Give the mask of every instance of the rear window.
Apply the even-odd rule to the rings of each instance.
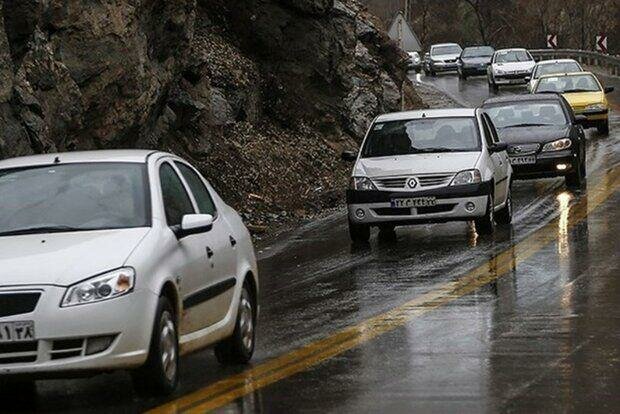
[[[481,147],[477,124],[473,117],[447,117],[445,118],[429,118],[384,122],[378,122],[373,125],[362,150],[362,158],[369,158],[424,153],[479,151]]]
[[[516,103],[493,107],[485,108],[486,113],[490,116],[494,124],[498,128],[518,127],[535,126],[547,126],[551,125],[560,126],[568,123],[565,113],[559,103],[550,101],[551,102],[538,102]]]

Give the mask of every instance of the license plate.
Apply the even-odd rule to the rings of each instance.
[[[436,206],[436,199],[433,197],[422,197],[418,198],[391,199],[391,206],[394,208],[401,208],[424,207]]]
[[[536,157],[534,156],[519,156],[517,157],[511,157],[509,158],[510,164],[515,165],[535,164],[536,162]]]
[[[29,341],[35,341],[34,321],[22,321],[20,322],[0,323],[0,343],[20,342]]]

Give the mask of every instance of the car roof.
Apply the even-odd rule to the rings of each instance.
[[[63,153],[53,153],[20,157],[8,159],[0,161],[0,169],[11,168],[16,168],[30,166],[50,165],[58,163],[57,158],[61,164],[70,163],[116,162],[145,163],[149,156],[159,152],[152,150],[97,150],[95,151],[69,152]]]
[[[574,59],[556,59],[552,60],[544,60],[537,62],[537,65],[558,64],[556,63],[579,63]]]
[[[513,51],[527,51],[527,49],[523,48],[505,48],[507,49],[502,49],[496,50],[495,54],[496,53],[508,52]]]
[[[482,106],[484,107],[486,106],[504,103],[523,102],[548,101],[561,101],[561,98],[559,94],[549,93],[543,93],[541,94],[530,94],[510,95],[491,98],[485,101]]]
[[[555,74],[549,74],[541,76],[539,79],[551,78],[556,77],[573,76],[586,75],[590,75],[596,77],[592,72],[584,71],[580,72],[563,73]]]
[[[422,110],[408,111],[384,114],[376,118],[374,122],[384,122],[406,120],[428,118],[462,117],[475,117],[477,109],[472,108],[457,108],[453,109],[434,109]]]
[[[438,43],[440,44],[435,44],[431,45],[431,48],[435,47],[444,46],[459,46],[460,48],[460,45],[456,43]]]

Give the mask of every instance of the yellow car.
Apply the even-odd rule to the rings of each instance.
[[[581,72],[577,73],[570,73],[559,75],[547,75],[540,78],[532,93],[561,93],[570,105],[581,124],[586,128],[596,127],[601,134],[608,134],[609,130],[609,123],[608,119],[610,107],[605,95],[611,92],[615,89],[612,87],[603,88],[596,76],[589,72]]]

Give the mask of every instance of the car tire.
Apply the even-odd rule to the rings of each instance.
[[[495,215],[495,219],[498,224],[503,225],[509,225],[512,221],[513,208],[512,199],[512,193],[509,188],[505,206],[499,211]]]
[[[251,291],[245,283],[241,292],[235,327],[232,336],[216,344],[214,351],[216,357],[219,363],[223,365],[240,365],[247,364],[251,359],[253,355],[255,347],[256,329],[256,298],[252,295]]]
[[[605,121],[598,123],[597,128],[598,133],[602,135],[608,135],[609,133],[609,122],[610,121],[606,120]]]
[[[431,77],[436,77],[437,75],[437,73],[435,71],[431,70]]]
[[[369,241],[370,237],[370,226],[367,225],[354,223],[349,219],[349,232],[352,242],[357,243],[365,243]]]
[[[578,189],[582,187],[585,181],[585,162],[579,161],[578,165],[570,174],[566,175],[565,180],[567,187],[574,189]]]
[[[148,358],[143,366],[132,372],[132,378],[135,390],[141,395],[153,396],[170,395],[178,387],[179,373],[179,352],[177,323],[173,307],[169,299],[163,296],[159,298],[152,334]]]
[[[479,218],[475,220],[475,226],[477,233],[481,234],[486,235],[494,233],[495,227],[495,222],[494,205],[493,196],[489,194],[488,198],[486,212],[484,216]]]

